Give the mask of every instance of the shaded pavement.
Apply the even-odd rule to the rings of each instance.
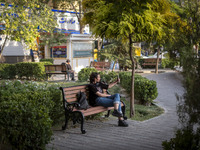
[[[47,149],[66,150],[97,150],[101,149],[110,150],[128,150],[158,150],[162,149],[162,141],[168,140],[174,136],[174,131],[179,127],[178,118],[176,112],[176,108],[177,102],[176,98],[175,93],[182,95],[184,90],[182,86],[181,81],[179,77],[180,75],[176,72],[171,71],[171,72],[162,73],[158,74],[142,74],[149,79],[157,81],[158,92],[158,96],[156,100],[157,104],[158,105],[165,109],[165,113],[159,116],[146,121],[140,122],[139,121],[127,120],[129,127],[117,127],[117,119],[111,116],[108,120],[100,121],[94,121],[90,120],[85,122],[85,128],[87,132],[86,134],[81,134],[79,127],[64,131],[60,130],[54,132],[53,140],[49,145],[48,143]]]

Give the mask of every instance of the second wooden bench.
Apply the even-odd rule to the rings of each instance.
[[[110,62],[91,62],[90,66],[93,67],[99,71],[109,70],[110,66]]]
[[[45,70],[46,74],[48,77],[53,74],[64,74],[65,78],[66,81],[66,76],[68,76],[68,80],[69,80],[69,76],[66,70],[66,66],[64,65],[45,65]]]
[[[156,66],[157,58],[146,58],[148,59],[143,59],[143,65],[142,63],[143,68],[145,66]],[[159,58],[159,65],[161,61],[161,58]]]

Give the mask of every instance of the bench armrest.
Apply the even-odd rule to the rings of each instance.
[[[70,102],[72,103],[68,103],[68,105],[73,105],[75,107],[79,107],[81,105],[77,102]]]
[[[76,108],[80,107],[80,104],[77,102],[70,102],[72,103],[68,103],[65,105],[65,109],[70,110],[68,111],[73,111],[75,107]]]

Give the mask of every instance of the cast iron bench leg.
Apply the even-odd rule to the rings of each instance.
[[[82,113],[80,113],[81,115],[81,130],[82,134],[85,134],[86,132],[84,128],[84,117]]]
[[[65,111],[65,124],[62,126],[62,130],[66,130],[68,124],[69,116],[67,111]]]
[[[105,117],[109,117],[110,113],[110,110],[108,110],[107,115],[106,113]]]

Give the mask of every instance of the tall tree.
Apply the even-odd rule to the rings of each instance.
[[[5,2],[3,6],[0,7],[0,11],[1,13],[0,18],[0,22],[4,25],[4,29],[1,30],[0,33],[3,36],[5,36],[0,55],[0,59],[4,48],[4,47],[8,39],[18,41],[24,43],[27,47],[35,46],[36,42],[36,38],[39,37],[41,32],[52,32],[57,24],[55,18],[54,20],[54,15],[50,8],[46,5],[42,3],[38,0],[20,0],[16,1],[14,0],[10,0],[10,2],[9,3]]]
[[[163,33],[162,27],[165,20],[160,13],[163,7],[159,7],[167,3],[167,1],[159,0],[152,0],[154,1],[148,0],[141,1],[127,0],[83,0],[83,6],[86,11],[84,15],[83,22],[88,23],[92,29],[93,34],[101,37],[122,39],[123,43],[129,42],[129,52],[130,59],[132,63],[132,84],[130,106],[130,118],[135,114],[134,105],[134,85],[135,65],[136,63],[134,57],[133,42],[139,42],[161,37]]]

